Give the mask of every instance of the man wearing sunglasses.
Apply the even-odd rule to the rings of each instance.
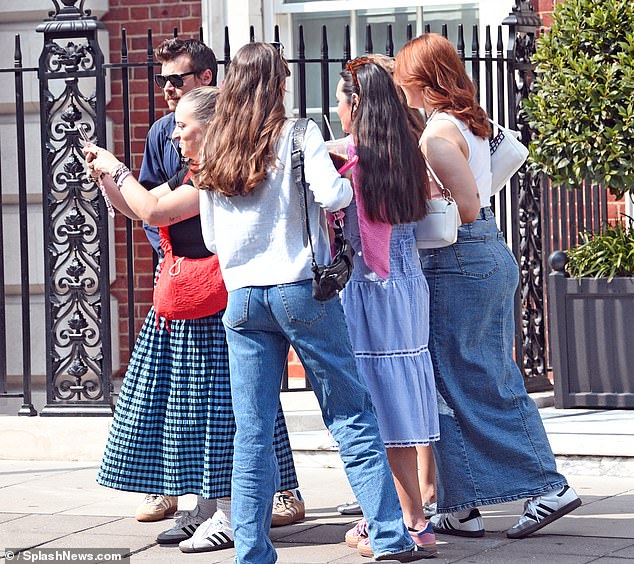
[[[148,190],[166,182],[175,175],[181,165],[178,147],[171,137],[175,126],[174,111],[179,100],[184,94],[197,87],[216,84],[217,72],[217,62],[213,51],[203,43],[194,39],[171,38],[164,41],[155,49],[155,56],[161,64],[161,72],[155,76],[155,85],[162,90],[170,113],[156,121],[148,132],[142,165],[138,181]],[[158,229],[144,224],[147,236],[155,251],[160,255]]]

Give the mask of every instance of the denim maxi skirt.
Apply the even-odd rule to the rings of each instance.
[[[151,308],[138,337],[120,393],[97,481],[100,485],[121,490],[171,495],[197,494],[209,499],[230,496],[235,426],[230,386],[228,352],[224,328],[221,319],[224,311],[199,319],[170,321],[170,331],[156,326],[155,311]],[[297,488],[297,479],[283,412],[279,407],[275,426],[274,446],[280,474],[281,489]]]
[[[430,289],[430,346],[437,388],[440,425],[440,441],[433,443],[437,467],[438,509],[443,512],[459,511],[482,505],[500,503],[536,496],[567,484],[565,478],[559,473],[537,407],[525,390],[521,373],[513,358],[514,296],[519,277],[518,266],[496,225],[494,214],[488,207],[481,209],[478,220],[460,227],[457,244],[444,248],[418,251]]]

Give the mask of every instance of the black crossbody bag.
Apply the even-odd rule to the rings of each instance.
[[[335,255],[329,265],[318,265],[316,261],[314,251],[310,229],[307,201],[307,184],[304,172],[304,156],[303,147],[305,134],[308,123],[308,118],[300,118],[295,122],[294,127],[292,145],[292,174],[300,195],[300,205],[303,209],[302,219],[305,227],[304,232],[304,245],[307,239],[311,250],[313,279],[312,290],[313,297],[320,301],[326,301],[330,299],[343,289],[352,274],[354,251],[349,241],[344,237],[343,228],[343,221],[340,214],[336,213],[333,227]]]

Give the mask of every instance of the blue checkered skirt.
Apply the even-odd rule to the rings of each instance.
[[[230,495],[234,435],[236,430],[231,401],[228,354],[221,312],[201,319],[169,321],[170,330],[156,328],[155,314],[152,307],[138,337],[120,393],[97,481],[102,485],[120,490],[171,495],[197,494],[209,499]],[[298,485],[284,416],[280,406],[276,422],[274,441],[282,489],[292,489]]]

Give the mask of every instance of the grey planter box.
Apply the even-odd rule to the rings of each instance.
[[[554,374],[554,392],[555,406],[559,408],[634,408],[634,278],[615,278],[609,283],[604,279],[578,279],[568,278],[561,272],[553,272],[549,277],[548,309],[550,318],[551,342],[551,357]]]

